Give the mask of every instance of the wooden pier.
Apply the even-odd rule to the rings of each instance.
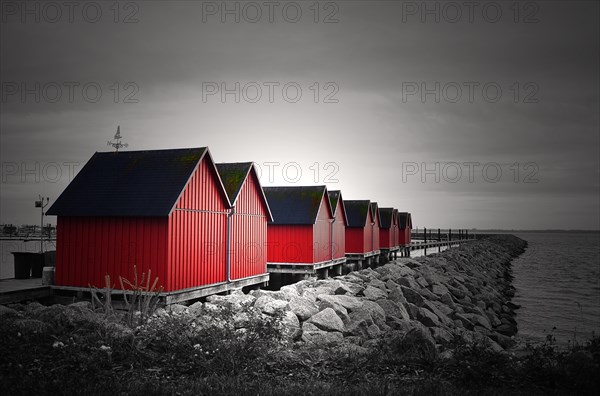
[[[52,296],[52,290],[50,286],[42,285],[42,278],[33,278],[31,279],[6,279],[0,280],[0,305],[14,303],[31,300],[35,300]]]
[[[417,231],[411,233],[411,244],[400,247],[401,257],[410,257],[410,252],[416,250],[424,250],[424,255],[427,255],[427,250],[437,248],[437,252],[441,252],[443,247],[448,248],[460,246],[460,244],[479,239],[477,235],[467,230],[455,230],[453,235],[452,229],[444,230],[438,228],[436,233],[424,227],[422,232]]]

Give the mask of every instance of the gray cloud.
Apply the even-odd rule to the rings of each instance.
[[[287,183],[281,172],[284,163],[295,162],[303,172],[299,183],[329,182],[330,187],[342,189],[347,199],[366,198],[413,212],[416,223],[436,227],[599,228],[599,186],[598,3],[590,2],[538,1],[537,23],[514,23],[507,2],[500,22],[489,23],[477,13],[474,23],[422,22],[419,16],[404,16],[403,7],[412,2],[338,2],[337,23],[314,23],[309,3],[301,3],[304,14],[298,23],[288,23],[277,13],[273,24],[264,17],[257,23],[221,23],[217,15],[202,21],[202,2],[138,2],[137,23],[114,23],[108,3],[102,3],[104,15],[100,22],[21,23],[12,16],[2,23],[0,66],[3,94],[12,83],[46,87],[38,104],[30,93],[23,104],[17,92],[1,102],[0,137],[3,171],[0,222],[37,222],[31,203],[39,192],[55,199],[69,181],[68,175],[49,182],[43,174],[38,182],[18,174],[24,166],[49,170],[52,164],[76,163],[82,166],[94,151],[104,151],[118,124],[132,150],[208,145],[217,161],[279,162],[273,184]],[[498,162],[510,176],[510,164],[533,162],[539,166],[539,183],[490,182],[420,182],[416,177],[402,182],[403,163],[468,162]],[[465,90],[458,103],[451,103],[452,87],[441,92],[439,104],[432,96],[406,95],[407,84],[424,84],[431,89],[436,84],[493,83],[503,89],[497,104],[485,99],[478,88],[471,104]],[[258,103],[235,103],[231,94],[222,104],[219,94],[203,98],[203,82],[233,86],[256,82],[264,89]],[[291,81],[302,88],[301,100],[290,104],[282,95],[281,86]],[[103,92],[96,103],[81,91],[85,83],[100,86]],[[62,86],[62,97],[51,104],[44,95],[52,95],[52,83]],[[280,83],[270,104],[265,83]],[[323,103],[333,85],[338,103]],[[77,82],[71,102],[64,83]],[[522,103],[528,93],[538,102]],[[138,103],[123,103],[128,94]],[[327,177],[335,169],[334,183]],[[261,181],[269,184],[266,170]],[[320,20],[330,11],[321,9]],[[514,82],[519,84],[517,101]]]

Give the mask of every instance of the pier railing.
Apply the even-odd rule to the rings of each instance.
[[[403,256],[410,256],[410,252],[414,250],[424,250],[424,254],[427,255],[429,249],[433,249],[437,248],[437,252],[441,252],[442,248],[448,248],[459,245],[463,243],[479,239],[481,236],[465,229],[430,229],[424,228],[421,230],[417,229],[411,231],[411,245],[405,246],[401,254]]]

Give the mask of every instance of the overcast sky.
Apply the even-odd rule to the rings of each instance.
[[[2,171],[0,223],[39,223],[39,210],[33,207],[39,193],[54,201],[94,152],[114,150],[107,146],[119,124],[128,150],[208,146],[216,162],[254,161],[258,164],[263,185],[294,185],[327,184],[329,189],[341,189],[345,199],[368,199],[412,213],[414,227],[534,229],[600,229],[599,48],[599,9],[596,1],[470,2],[332,1],[262,2],[141,1],[51,2],[1,0],[1,101],[0,134]]]

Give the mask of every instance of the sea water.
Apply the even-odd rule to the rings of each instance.
[[[512,301],[522,307],[517,310],[518,336],[525,341],[538,342],[546,340],[548,336],[553,337],[559,345],[575,341],[581,343],[590,339],[593,334],[600,336],[600,233],[587,233],[565,232],[563,233],[513,233],[528,242],[528,249],[512,263],[516,294]]]

